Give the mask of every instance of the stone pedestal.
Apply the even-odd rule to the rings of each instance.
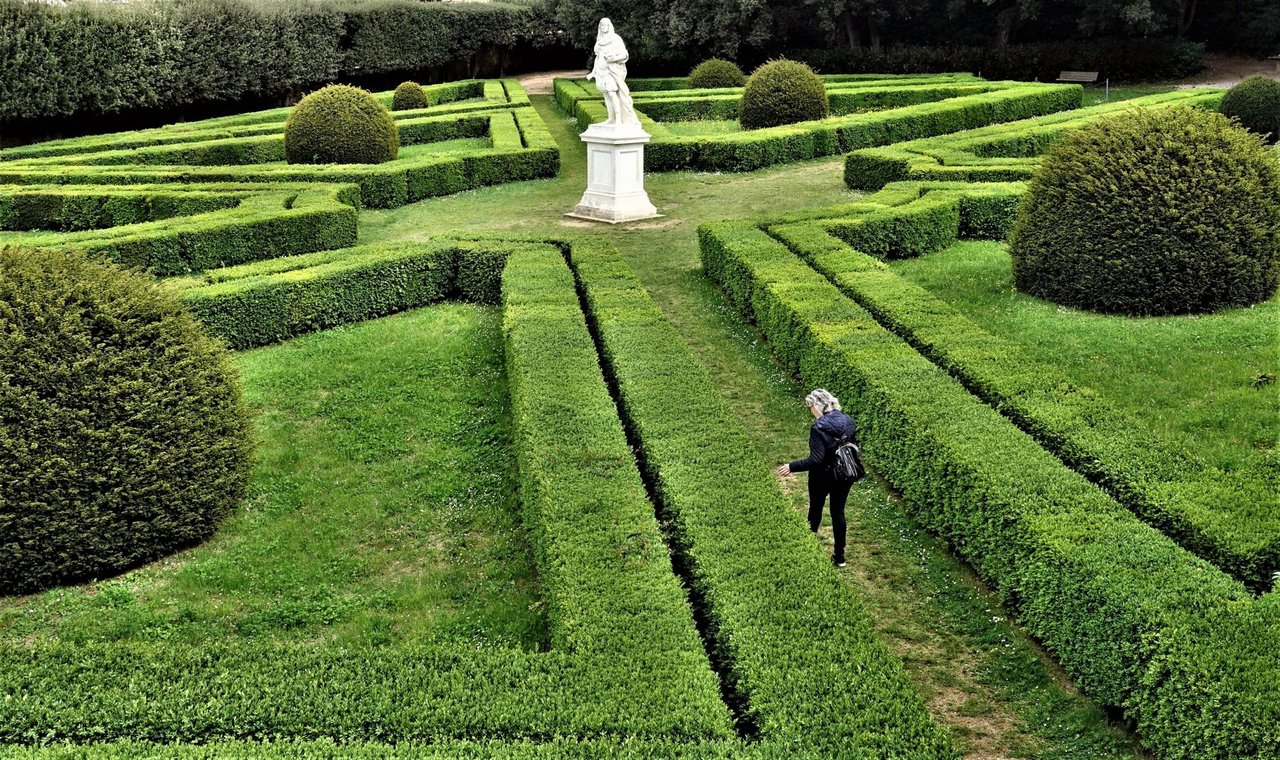
[[[644,146],[652,137],[639,126],[613,126],[602,123],[591,124],[581,135],[588,149],[588,186],[578,206],[568,216],[597,221],[615,223],[657,217],[658,213],[644,189]]]

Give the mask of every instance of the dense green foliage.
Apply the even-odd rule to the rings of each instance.
[[[877,258],[917,257],[941,251],[959,238],[1003,238],[1014,222],[1022,184],[905,183],[886,189],[869,200],[787,217],[788,223],[769,227],[772,233],[895,332],[962,381],[968,389],[999,409],[1066,463],[1105,488],[1118,501],[1195,553],[1257,588],[1266,587],[1272,567],[1280,566],[1280,522],[1269,507],[1276,484],[1265,468],[1252,462],[1210,460],[1188,451],[1206,448],[1202,442],[1173,440],[1146,432],[1106,397],[1076,391],[1083,379],[1060,369],[1049,359],[1037,360],[1015,342],[1002,339],[978,327],[950,305],[892,273]],[[953,283],[969,283],[973,276],[962,267],[949,275]],[[1256,404],[1256,390],[1248,389],[1243,408]],[[1142,390],[1146,414],[1155,414],[1147,390]],[[1000,322],[1012,319],[1002,312]]]
[[[1029,79],[1067,69],[1120,67],[1109,76],[1131,76],[1135,70],[1150,78],[1187,75],[1176,73],[1186,50],[1199,66],[1204,46],[1197,41],[1212,40],[1219,48],[1270,56],[1280,35],[1280,15],[1268,0],[1242,0],[1214,4],[1154,3],[1144,0],[807,0],[803,2],[742,3],[735,0],[706,0],[697,4],[642,0],[620,4],[607,0],[552,0],[550,6],[579,48],[588,48],[594,38],[596,21],[607,14],[639,59],[677,70],[714,55],[751,63],[782,54],[817,51],[826,70],[913,71],[981,71]]]
[[[570,257],[626,416],[636,436],[649,477],[655,484],[697,597],[704,602],[716,658],[723,662],[746,723],[765,740],[789,748],[811,749],[830,756],[902,752],[917,758],[956,758],[947,737],[935,728],[898,663],[871,634],[870,622],[798,515],[786,508],[779,487],[764,461],[757,455],[713,383],[625,263],[606,244],[579,244],[573,246]],[[832,687],[857,682],[857,689]]]
[[[1160,111],[1138,110],[1096,121],[1067,134],[1044,158],[1030,186],[1009,240],[1017,288],[1057,303],[1104,312],[1144,315],[1204,312],[1269,299],[1280,282],[1280,161],[1257,140],[1218,114],[1181,106]]]
[[[329,200],[337,190],[299,189],[291,183],[314,182],[358,185],[358,191],[344,189],[335,196],[344,204],[384,208],[486,185],[553,175],[559,167],[559,151],[521,86],[513,80],[466,80],[426,88],[436,105],[427,112],[406,112],[394,122],[404,147],[396,160],[378,164],[286,164],[285,122],[297,109],[276,109],[112,135],[68,139],[0,151],[0,184],[49,185],[79,184],[125,186],[179,184],[184,191],[212,183],[259,183],[259,195],[242,190],[244,201],[221,217],[194,217],[190,223],[204,235],[250,216],[258,222],[263,237],[279,237],[289,216],[324,215],[336,238],[347,226],[354,236],[354,210],[344,212]],[[218,258],[223,253],[213,248],[194,254],[159,250],[155,247],[189,248],[187,238],[158,224],[143,237],[148,252],[128,255],[147,265],[147,259],[193,258],[205,262],[186,269],[241,262],[266,256],[320,249],[314,247],[289,250],[224,241],[237,255]],[[132,230],[115,230],[85,239],[118,238],[112,246],[133,246]],[[375,95],[381,107],[391,104],[392,92]],[[272,193],[271,188],[289,185],[294,193]],[[186,271],[179,262],[174,269],[155,269],[169,274]],[[335,239],[321,249],[352,244]],[[486,143],[453,141],[482,138]],[[290,234],[300,244],[305,238]]]
[[[1052,113],[1078,107],[1083,93],[1079,86],[1026,83],[990,83],[965,75],[918,78],[855,77],[840,87],[840,97],[849,102],[882,102],[888,109],[826,118],[818,121],[748,131],[685,136],[670,130],[644,112],[652,104],[672,115],[671,96],[644,97],[643,91],[636,93],[636,105],[642,125],[653,137],[644,154],[648,171],[692,169],[707,171],[748,171],[775,164],[803,160],[853,150]],[[605,108],[594,88],[569,80],[556,80],[557,102],[576,116],[580,127],[605,118]],[[697,100],[712,104],[725,102],[725,96],[709,90],[703,95],[689,93],[677,119],[708,112],[693,105]]]
[[[829,115],[829,106],[824,82],[805,64],[784,59],[769,62],[756,69],[746,83],[742,98],[739,120],[744,129],[758,129],[822,119]]]
[[[207,538],[244,496],[252,449],[236,376],[221,345],[205,336],[188,313],[146,278],[88,260],[80,254],[0,249],[0,405],[6,410],[0,433],[0,523],[4,549],[0,554],[0,593],[28,592],[63,582],[104,576],[166,555]]]
[[[405,81],[396,87],[393,96],[391,109],[395,111],[421,109],[427,108],[431,105],[428,93],[419,83],[411,81]]]
[[[395,160],[399,151],[400,143],[398,128],[387,107],[367,91],[344,85],[330,85],[306,96],[294,107],[285,123],[284,144],[286,158],[290,164],[377,164]]]
[[[516,474],[504,465],[514,458],[499,309],[454,302],[235,356],[247,404],[254,412],[258,457],[244,507],[223,523],[214,539],[181,554],[113,579],[9,601],[0,607],[0,642],[168,642],[192,646],[222,641],[290,644],[302,639],[317,646],[396,647],[411,643],[462,643],[536,651],[547,643],[541,590],[518,504]]]
[[[1229,89],[1222,99],[1221,112],[1229,117],[1236,119],[1244,128],[1262,136],[1266,140],[1273,143],[1280,140],[1280,81],[1259,75],[1246,78]]]
[[[745,86],[746,77],[742,70],[733,62],[717,58],[711,58],[697,65],[690,73],[688,79],[688,87],[693,88],[732,88]]]
[[[1126,707],[1154,730],[1144,738],[1160,752],[1184,758],[1194,746],[1205,756],[1243,759],[1280,751],[1273,731],[1279,627],[1263,606],[1254,607],[1245,589],[1134,517],[1063,464],[857,305],[765,232],[747,223],[716,223],[701,227],[705,267],[735,304],[758,323],[779,359],[808,385],[832,388],[855,411],[871,464],[900,490],[918,518],[948,539],[1014,605],[1024,624],[1052,651],[1082,687],[1108,704]],[[1232,633],[1206,633],[1196,622],[1206,610],[1224,613],[1234,607],[1257,616],[1256,641],[1244,648],[1230,644]],[[1205,679],[1185,646],[1211,647],[1210,640],[1229,650],[1220,664],[1236,673],[1229,688]],[[1240,733],[1204,735],[1203,725],[1232,725]],[[1198,694],[1162,687],[1168,683],[1195,684]]]
[[[1080,127],[1098,118],[1124,112],[1134,108],[1157,109],[1178,105],[1210,107],[1220,99],[1219,91],[1188,89],[1137,97],[1130,100],[1103,104],[974,129],[937,135],[883,146],[855,150],[846,157],[845,182],[852,189],[877,190],[894,181],[919,180],[1010,181],[1030,179],[1040,162],[1040,156],[1070,130]]]
[[[172,108],[201,103],[283,95],[348,77],[422,71],[473,59],[476,63],[514,47],[554,41],[554,30],[535,9],[498,3],[460,4],[386,0],[348,4],[309,0],[264,5],[250,0],[179,0],[161,5],[145,3],[114,4],[74,3],[66,7],[15,0],[0,0],[0,122],[56,116],[119,112],[143,108]]]

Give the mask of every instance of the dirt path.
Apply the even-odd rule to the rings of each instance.
[[[585,77],[588,71],[583,69],[581,70],[568,70],[532,73],[518,76],[517,80],[529,95],[543,94],[548,95],[553,93],[553,78],[578,78]]]
[[[1205,57],[1210,69],[1195,76],[1177,82],[1179,87],[1212,87],[1229,88],[1247,76],[1258,74],[1280,80],[1280,68],[1276,61],[1220,55],[1210,55]]]

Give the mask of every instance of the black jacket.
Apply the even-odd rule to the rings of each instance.
[[[789,463],[792,472],[800,472],[814,470],[829,471],[834,463],[836,448],[846,440],[853,440],[857,432],[856,424],[849,416],[839,411],[830,411],[817,418],[811,427],[809,441],[810,453],[807,458]]]

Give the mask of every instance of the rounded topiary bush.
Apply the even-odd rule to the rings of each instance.
[[[1280,272],[1280,161],[1254,137],[1217,113],[1180,106],[1161,110],[1136,110],[1092,123],[1070,133],[1044,156],[1021,204],[1010,242],[1015,283],[1020,290],[1058,303],[1102,312],[1147,315],[1201,312],[1262,301],[1275,293]]]
[[[305,96],[290,112],[285,125],[285,152],[288,163],[382,163],[396,158],[399,146],[398,128],[388,109],[370,93],[362,89],[343,85],[331,85]]]
[[[393,96],[392,109],[396,111],[420,109],[429,108],[430,100],[427,92],[419,83],[407,81],[400,84],[395,90]]]
[[[727,88],[742,87],[747,79],[741,69],[734,63],[723,59],[711,58],[701,63],[693,69],[688,78],[688,84],[690,88]]]
[[[1220,107],[1222,113],[1237,120],[1245,128],[1260,135],[1264,135],[1269,142],[1276,142],[1280,137],[1280,81],[1257,75],[1246,78],[1234,86],[1224,95]]]
[[[802,63],[783,59],[768,62],[756,69],[747,81],[741,102],[740,123],[744,129],[757,129],[825,118],[829,113],[828,99],[824,83],[810,67]]]
[[[150,279],[76,254],[0,248],[0,481],[0,593],[25,593],[65,582],[103,577],[205,540],[244,495],[251,467],[250,433],[234,367],[223,345],[204,335],[194,318]]]

